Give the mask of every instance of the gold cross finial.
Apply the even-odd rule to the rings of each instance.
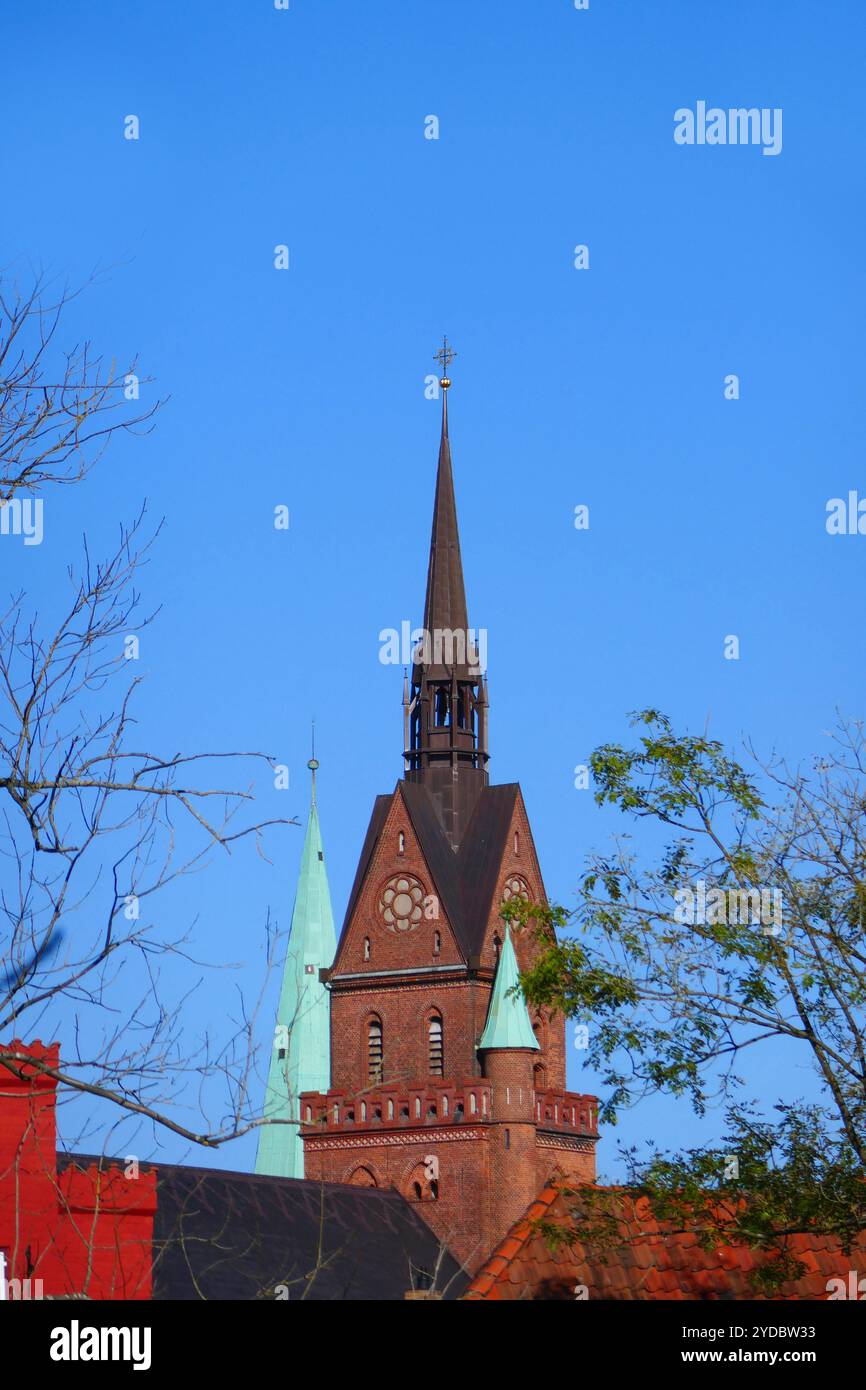
[[[435,359],[440,363],[442,374],[440,384],[446,391],[451,384],[448,374],[448,367],[457,355],[448,345],[447,338],[443,336],[443,345],[435,355]]]

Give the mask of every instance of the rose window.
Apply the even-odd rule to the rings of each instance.
[[[529,888],[525,880],[518,876],[513,876],[507,880],[504,886],[502,894],[502,901],[506,902],[515,897],[520,897],[529,900],[531,896]]]
[[[385,886],[380,897],[379,910],[383,922],[387,929],[396,933],[413,930],[420,923],[423,913],[424,888],[417,879],[408,874],[390,879]]]

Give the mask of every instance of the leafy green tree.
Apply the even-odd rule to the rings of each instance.
[[[866,740],[860,722],[839,720],[823,756],[793,771],[778,757],[763,762],[749,744],[741,763],[713,739],[675,733],[668,719],[654,709],[633,716],[638,746],[603,745],[590,758],[596,801],[645,822],[650,853],[624,834],[607,853],[590,855],[575,912],[517,903],[510,913],[540,940],[540,954],[521,980],[530,1003],[556,1008],[589,1027],[588,1061],[604,1078],[600,1119],[614,1124],[619,1112],[652,1092],[684,1097],[702,1115],[710,1104],[726,1105],[728,1129],[721,1145],[643,1159],[628,1151],[629,1183],[649,1198],[654,1214],[675,1229],[693,1230],[704,1243],[748,1243],[758,1254],[758,1279],[769,1289],[796,1275],[801,1267],[787,1246],[794,1232],[835,1235],[846,1250],[866,1224],[866,1050],[863,1009],[866,998]],[[743,1097],[742,1063],[748,1051],[769,1046],[795,1070],[807,1066],[817,1075],[819,1103],[778,1098],[770,1119]],[[581,1234],[612,1242],[621,1237],[610,1194],[581,1199]]]

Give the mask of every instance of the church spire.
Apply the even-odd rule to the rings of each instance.
[[[461,557],[448,422],[449,365],[456,355],[445,338],[436,358],[441,366],[442,418],[422,635],[415,649],[408,703],[404,689],[405,764],[407,780],[426,784],[453,849],[457,849],[481,790],[487,783],[487,697],[482,668],[483,643],[469,625]]]
[[[331,966],[336,950],[336,938],[316,801],[316,773],[320,765],[313,755],[307,765],[311,773],[311,805],[304,843],[270,1059],[264,1110],[265,1118],[299,1120],[298,1097],[304,1091],[328,1091],[330,1084],[330,1009],[327,988],[319,980],[319,969]],[[298,1124],[270,1124],[260,1128],[256,1164],[256,1173],[300,1178],[304,1176],[303,1148]]]
[[[468,632],[468,615],[461,556],[448,425],[448,391],[451,384],[446,365],[440,384],[442,392],[442,419],[424,614],[424,631],[446,630]],[[456,354],[451,353],[444,338],[444,345],[438,356],[450,362]]]

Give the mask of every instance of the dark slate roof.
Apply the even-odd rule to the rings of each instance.
[[[468,955],[480,953],[499,870],[505,852],[508,833],[520,785],[513,783],[485,787],[481,792],[459,851],[458,858],[464,909],[463,949]]]
[[[459,1298],[469,1280],[449,1253],[440,1254],[440,1243],[413,1206],[396,1191],[166,1164],[142,1164],[142,1170],[157,1172],[157,1210],[154,1229],[154,1298],[158,1300],[233,1300],[276,1299],[278,1286],[286,1286],[289,1301],[303,1298],[322,1301],[403,1300],[408,1290],[435,1287],[448,1299]],[[100,1158],[71,1154],[61,1165],[100,1163]]]
[[[453,851],[441,824],[433,799],[424,784],[404,781],[398,784],[433,879],[436,890],[465,959],[480,953],[519,788],[516,783],[485,787],[481,790],[468,827],[457,853]],[[395,793],[377,796],[348,903],[341,940],[353,911]]]
[[[463,902],[459,866],[459,855],[455,853],[441,823],[434,800],[425,784],[402,782],[400,789],[423,854],[430,870],[436,892],[462,949],[464,944]]]
[[[366,875],[367,871],[393,799],[393,793],[378,795],[376,798],[359,860],[356,873],[349,896],[338,948],[341,943]]]

